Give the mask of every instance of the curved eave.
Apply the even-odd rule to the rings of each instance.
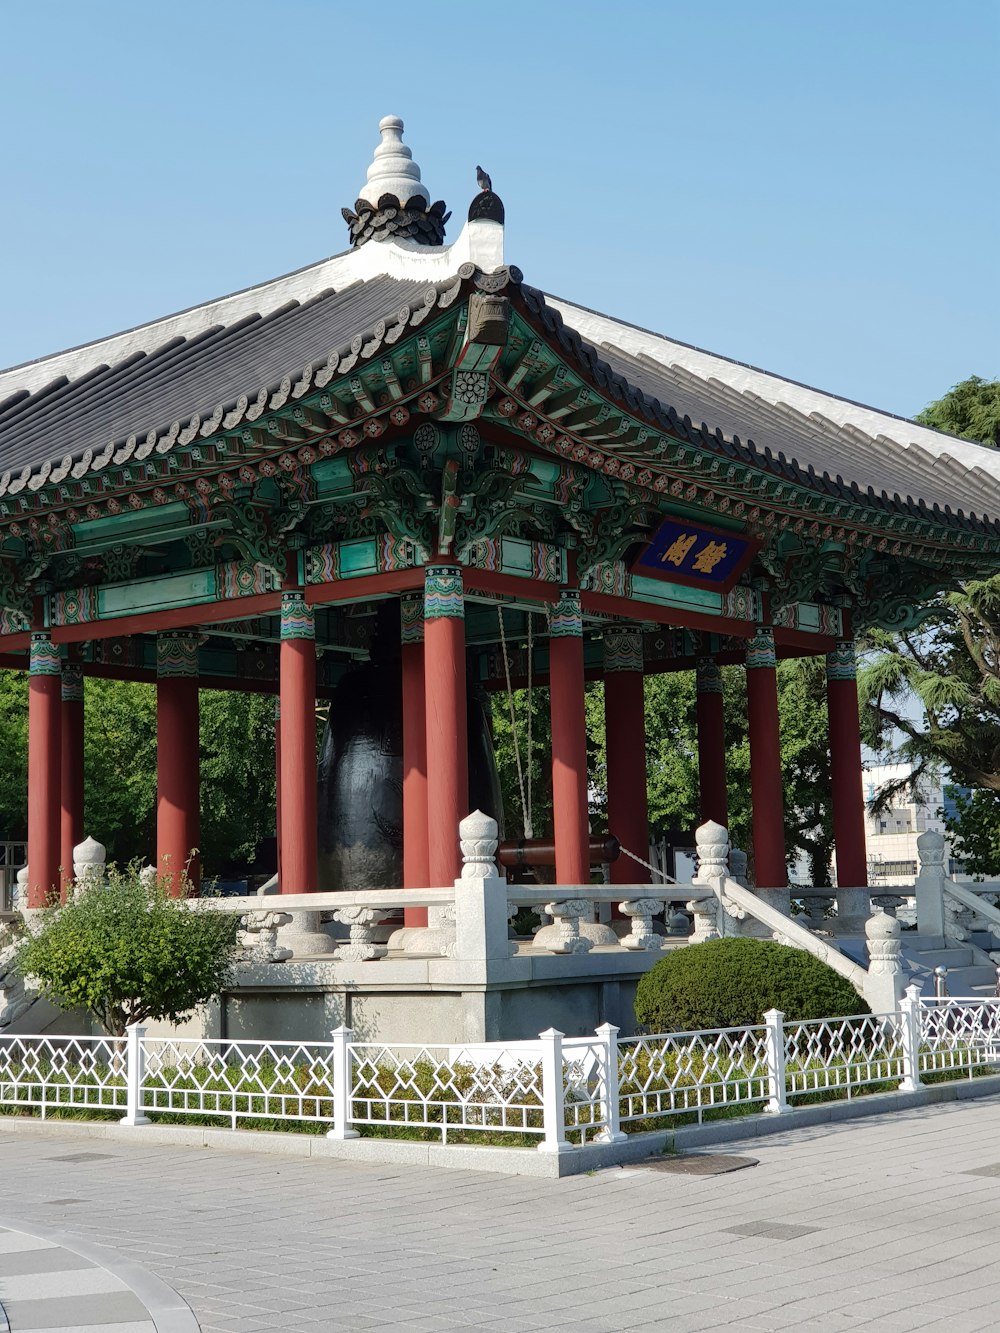
[[[638,387],[611,365],[605,354],[566,322],[561,313],[549,304],[543,293],[524,284],[518,290],[515,301],[537,334],[602,396],[634,418],[714,456],[747,466],[845,504],[907,517],[946,528],[984,535],[992,539],[1000,538],[1000,520],[918,498],[869,486],[862,488],[856,481],[802,464],[794,457],[724,431],[721,425],[708,422],[695,423],[689,415],[679,413],[674,406]],[[961,466],[956,482],[964,481],[971,491],[976,484],[974,469]]]

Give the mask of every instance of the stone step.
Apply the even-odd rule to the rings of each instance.
[[[957,997],[977,994],[996,995],[996,975],[993,968],[978,965],[950,970],[946,979],[946,984],[949,994]]]
[[[951,946],[944,949],[920,949],[914,950],[904,949],[904,953],[916,960],[933,968],[942,965],[950,969],[966,967],[973,965],[973,955],[970,948],[962,946]]]
[[[903,931],[900,936],[905,952],[914,950],[921,951],[942,950],[953,946],[953,941],[948,941],[942,936],[920,935],[915,931]]]

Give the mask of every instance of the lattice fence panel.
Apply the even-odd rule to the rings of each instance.
[[[436,1130],[444,1143],[453,1134],[542,1135],[542,1061],[536,1047],[526,1051],[500,1044],[466,1048],[360,1043],[351,1046],[352,1074],[350,1124]]]
[[[601,1137],[608,1128],[607,1109],[609,1093],[603,1059],[603,1044],[587,1039],[567,1039],[562,1042],[563,1057],[564,1113],[568,1141],[582,1144]]]
[[[901,1026],[898,1016],[862,1015],[785,1024],[786,1092],[791,1097],[841,1090],[849,1099],[856,1088],[885,1084],[887,1091],[895,1089],[903,1075],[903,1060]]]
[[[125,1040],[111,1037],[74,1037],[2,1036],[0,1040],[0,1111],[15,1115],[20,1108],[39,1108],[43,1118],[57,1108],[100,1110],[124,1109],[126,1104]]]
[[[141,1085],[141,1106],[146,1114],[227,1118],[234,1126],[239,1120],[332,1121],[334,1079],[332,1043],[268,1042],[146,1037],[142,1043],[144,1067]]]
[[[974,1070],[1000,1062],[1000,999],[938,999],[925,998],[920,1005],[920,1070],[922,1074],[952,1071],[967,1071],[972,1078]]]
[[[769,1094],[765,1027],[752,1026],[710,1031],[661,1035],[619,1041],[619,1086],[622,1123],[650,1120],[680,1113],[696,1112],[700,1121],[705,1109],[766,1102]]]

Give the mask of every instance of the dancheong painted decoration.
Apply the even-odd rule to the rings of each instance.
[[[527,777],[512,798],[521,828],[507,828],[545,883],[587,883],[594,853],[589,832],[584,682],[603,681],[607,730],[607,826],[624,848],[643,857],[647,838],[642,675],[697,671],[702,817],[727,822],[720,665],[745,666],[754,809],[753,869],[758,887],[785,885],[774,663],[792,655],[829,659],[831,773],[840,883],[865,883],[855,683],[843,664],[860,629],[917,627],[930,597],[965,577],[994,573],[1000,561],[1000,454],[587,309],[587,271],[579,273],[579,305],[545,294],[545,273],[524,276],[504,255],[504,208],[485,171],[461,226],[425,187],[396,117],[386,117],[367,181],[348,210],[344,252],[254,287],[0,373],[0,667],[31,672],[28,900],[38,905],[57,883],[83,821],[78,749],[80,688],[62,693],[62,670],[156,682],[159,714],[157,862],[178,868],[198,841],[198,690],[253,689],[277,696],[279,887],[305,893],[323,882],[357,888],[376,878],[411,886],[450,885],[461,871],[455,831],[472,800],[498,804],[483,694],[531,689],[535,709],[549,708],[553,759],[542,814]],[[333,704],[317,810],[316,705]],[[621,858],[610,866],[614,883],[634,883],[643,866]]]

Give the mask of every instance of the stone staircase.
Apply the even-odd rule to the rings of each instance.
[[[905,929],[901,935],[903,967],[908,977],[906,985],[916,984],[924,996],[934,996],[934,970],[941,965],[947,968],[946,988],[949,995],[957,997],[981,996],[992,997],[997,994],[997,967],[990,957],[990,951],[996,951],[1000,946],[988,931],[975,931],[968,943],[962,943],[940,936],[923,935]],[[866,943],[862,937],[851,936],[837,939],[836,943],[845,955],[864,967],[868,966]]]

